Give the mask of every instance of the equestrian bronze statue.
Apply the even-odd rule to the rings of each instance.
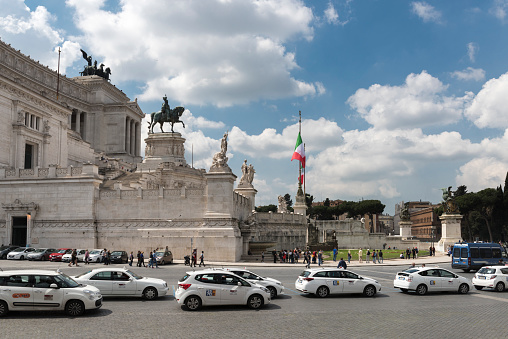
[[[151,121],[148,126],[149,133],[154,133],[153,128],[156,123],[159,123],[161,131],[164,134],[163,127],[164,122],[167,122],[171,124],[171,132],[174,133],[173,127],[175,123],[181,123],[185,129],[185,123],[179,119],[182,115],[185,109],[184,107],[177,107],[171,110],[167,100],[167,96],[163,97],[164,102],[162,105],[161,110],[156,112],[151,113]]]

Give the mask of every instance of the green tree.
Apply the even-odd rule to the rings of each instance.
[[[255,211],[258,212],[268,212],[272,211],[273,212],[277,212],[277,206],[272,204],[264,206],[259,206],[255,207]]]
[[[308,193],[306,193],[305,196],[305,201],[308,211],[312,209],[312,205],[314,197]],[[309,214],[308,212],[307,214]]]
[[[328,198],[326,198],[323,204],[325,205],[323,206],[330,207],[330,199]]]
[[[290,209],[292,207],[293,203],[291,197],[289,193],[286,193],[284,196],[284,200],[285,198],[287,208]]]

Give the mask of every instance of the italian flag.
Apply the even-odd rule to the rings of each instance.
[[[301,163],[302,168],[305,168],[305,160],[306,162],[304,146],[302,141],[300,133],[299,132],[297,139],[296,145],[295,148],[291,161],[294,159],[299,160]]]

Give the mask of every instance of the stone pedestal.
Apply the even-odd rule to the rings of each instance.
[[[207,193],[206,191],[207,202],[205,218],[232,218],[234,215],[233,190],[234,183],[237,177],[232,172],[223,172],[213,171],[205,174],[207,182]]]
[[[250,199],[251,204],[250,209],[250,211],[253,211],[255,208],[255,196],[257,192],[258,191],[252,187],[254,186],[250,185],[250,187],[245,186],[236,188],[235,191],[236,192]]]
[[[411,227],[413,222],[409,221],[401,221],[399,222],[400,230],[400,235],[402,239],[407,239],[412,237],[411,231]]]
[[[461,233],[461,220],[463,216],[459,214],[444,214],[439,217],[441,219],[442,227],[442,237],[437,244],[436,247],[437,251],[445,252],[448,246],[452,246],[462,240]]]
[[[297,194],[295,198],[295,203],[293,207],[295,215],[296,214],[300,214],[304,216],[306,216],[307,205],[306,205],[305,201],[305,197],[302,190],[301,185],[302,184],[299,184],[299,188],[297,192]]]
[[[155,170],[160,163],[166,162],[173,163],[177,166],[186,166],[186,161],[184,156],[185,152],[184,144],[185,140],[180,133],[174,132],[176,133],[157,133],[149,134],[145,140],[146,144],[145,153],[145,157],[142,163],[138,165],[138,170]]]

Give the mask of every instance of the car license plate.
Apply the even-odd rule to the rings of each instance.
[[[486,279],[486,276],[479,276],[479,279]]]
[[[399,276],[398,279],[401,280],[405,280],[405,277],[401,276]]]

